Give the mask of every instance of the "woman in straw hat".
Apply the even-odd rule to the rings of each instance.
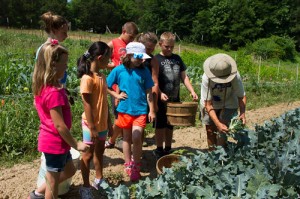
[[[246,98],[244,89],[240,74],[237,70],[237,65],[234,59],[228,55],[220,53],[221,54],[216,54],[206,59],[203,66],[204,68],[204,73],[202,77],[201,92],[201,99],[200,103],[202,112],[201,117],[203,124],[206,125],[208,146],[209,150],[214,150],[216,145],[225,146],[225,136],[219,136],[214,132],[227,133],[228,131],[228,125],[231,119],[238,114],[238,107],[239,109],[239,117],[245,125],[246,121],[245,113],[246,103]]]

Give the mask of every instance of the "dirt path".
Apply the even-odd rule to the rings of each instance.
[[[0,169],[0,199],[13,199],[26,198],[29,192],[35,188],[39,169],[40,160],[35,160],[34,162],[26,164],[21,164],[15,165],[11,168],[7,169]],[[185,149],[190,150],[205,149],[207,146],[204,128],[200,126],[196,127],[191,127],[178,129],[174,131],[174,141],[172,145],[174,149]],[[120,183],[130,185],[129,178],[124,176],[123,169],[123,153],[117,149],[109,149],[105,151],[104,166],[104,174],[108,182],[115,186]],[[280,115],[287,111],[300,107],[300,100],[289,104],[285,103],[249,111],[246,113],[247,119],[248,127],[252,128],[256,123],[260,124],[269,119]],[[142,171],[142,180],[147,177],[154,178],[156,177],[155,159],[151,152],[155,147],[153,134],[146,138],[148,146],[143,148]],[[82,183],[81,172],[78,170],[72,180],[72,184],[68,193],[61,198],[72,199],[79,199],[78,189]],[[93,169],[91,172],[91,179],[93,179],[95,174]]]

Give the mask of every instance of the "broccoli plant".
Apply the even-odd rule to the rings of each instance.
[[[248,131],[245,127],[245,126],[242,121],[238,116],[236,116],[232,118],[230,123],[229,126],[229,132],[227,135],[236,141],[238,146],[242,146],[247,145],[249,144],[250,140],[248,136]]]
[[[237,116],[236,116],[232,118],[228,129],[229,129],[229,133],[232,134],[242,131],[244,129],[244,125],[241,119]]]

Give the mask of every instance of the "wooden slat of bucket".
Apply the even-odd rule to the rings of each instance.
[[[168,113],[165,115],[174,116],[184,116],[182,117],[187,116],[192,116],[195,114],[186,113],[188,114],[184,113]]]
[[[197,102],[170,102],[166,104],[168,105],[166,106],[171,107],[194,107],[196,106],[197,108],[198,104]]]
[[[171,103],[167,103],[167,114],[166,112],[168,124],[175,126],[193,126],[195,123],[195,116],[197,111],[198,103],[196,102],[169,102]]]

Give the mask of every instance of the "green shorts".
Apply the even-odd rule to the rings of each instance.
[[[222,109],[214,109],[219,120],[224,122],[228,126],[232,118],[238,115],[238,109],[227,109],[225,108],[223,112]],[[212,119],[210,117],[208,113],[205,109],[205,108],[201,106],[201,118],[202,124],[207,125],[214,125],[214,123]]]

